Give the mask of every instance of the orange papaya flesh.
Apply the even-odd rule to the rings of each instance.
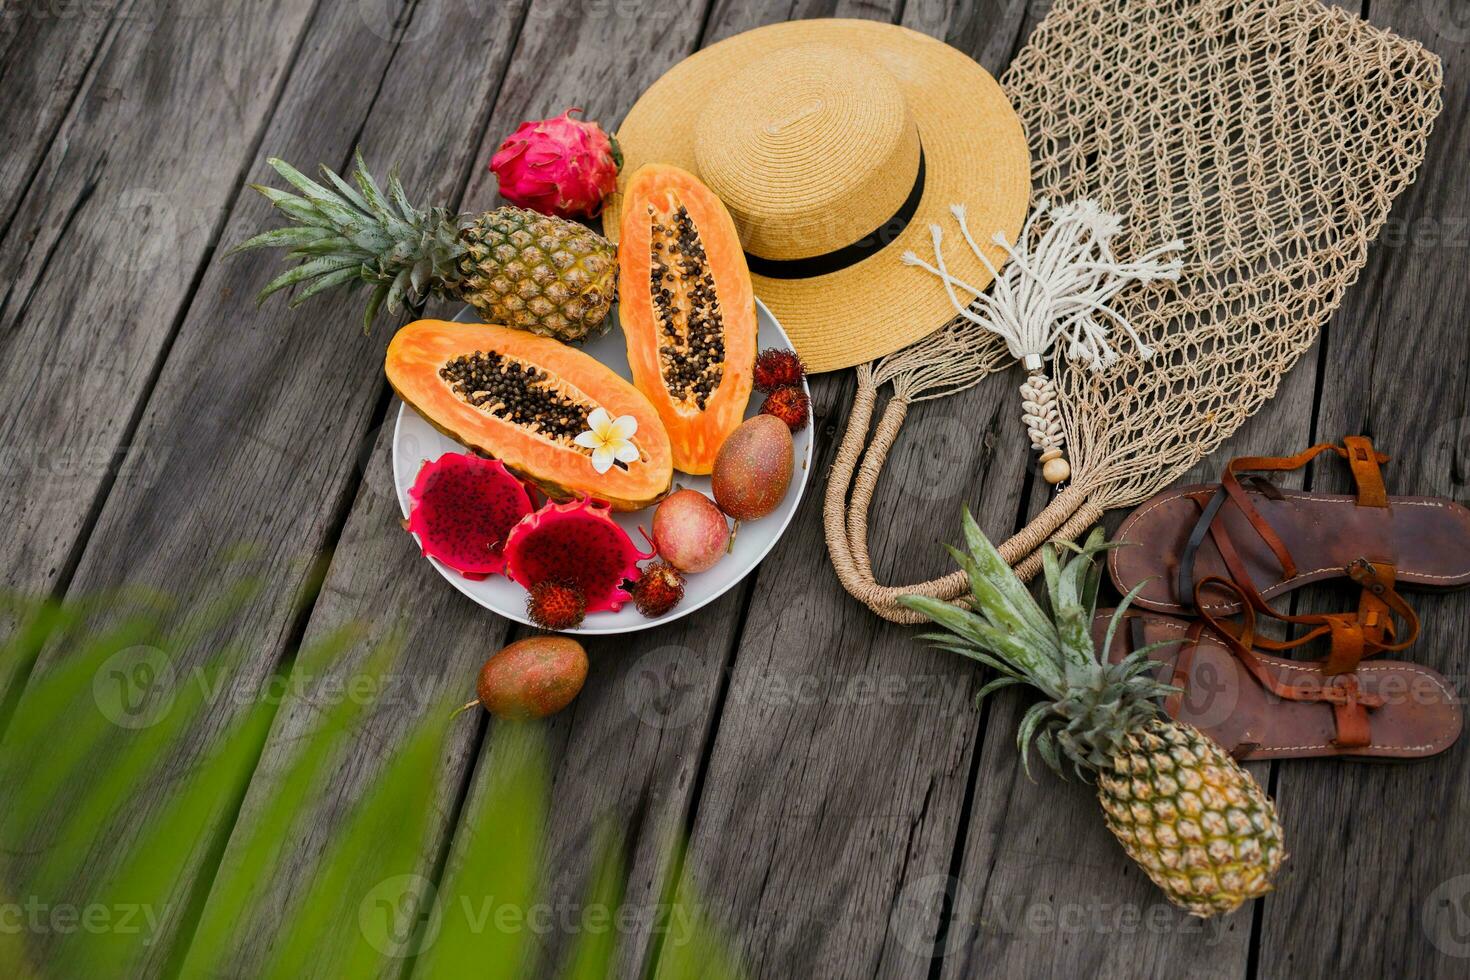
[[[692,474],[709,474],[723,440],[741,423],[752,389],[758,334],[754,295],[746,260],[733,219],[715,194],[691,173],[670,165],[652,164],[639,168],[626,183],[619,243],[619,313],[634,383],[650,400],[669,433],[675,469]]]
[[[582,494],[604,500],[619,510],[637,510],[660,499],[672,484],[672,452],[664,425],[647,398],[632,385],[588,355],[555,340],[496,325],[420,320],[401,327],[389,344],[384,369],[395,392],[434,427],[473,450],[498,460],[557,500]],[[588,417],[599,406],[615,418],[630,414],[638,423],[632,441],[639,451],[639,459],[598,474],[592,463],[591,450],[575,444],[575,436],[589,428]]]

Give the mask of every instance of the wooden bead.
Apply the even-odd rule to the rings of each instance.
[[[1064,458],[1053,458],[1044,464],[1042,472],[1043,478],[1050,484],[1054,485],[1065,481],[1070,475],[1070,466]]]

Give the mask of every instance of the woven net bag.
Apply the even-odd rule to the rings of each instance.
[[[1024,574],[1034,574],[1046,539],[1072,540],[1111,507],[1134,505],[1172,482],[1217,446],[1276,392],[1281,377],[1310,346],[1360,271],[1396,196],[1412,181],[1441,102],[1442,65],[1422,46],[1310,0],[1059,0],[1001,81],[1026,126],[1033,157],[1033,198],[1064,202],[1090,198],[1127,219],[1118,251],[1137,254],[1164,240],[1185,242],[1180,280],[1131,288],[1114,302],[1156,354],[1147,364],[1130,354],[1099,374],[1058,360],[1052,364],[1072,469],[1071,483],[1000,551]],[[953,394],[1011,361],[1002,340],[959,319],[917,344],[858,371],[858,393],[830,476],[824,520],[833,563],[845,587],[880,615],[898,622],[918,621],[893,600],[908,592],[954,599],[968,591],[963,573],[908,586],[881,586],[872,574],[866,542],[869,505],[883,465],[911,402]],[[893,391],[867,446],[879,389],[886,383]]]

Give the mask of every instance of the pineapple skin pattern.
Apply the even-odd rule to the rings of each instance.
[[[464,278],[458,288],[459,296],[474,307],[485,321],[521,329],[571,343],[606,331],[611,304],[616,298],[618,267],[616,247],[579,224],[513,207],[503,207],[477,217],[460,235],[467,249],[459,264]]]
[[[1255,779],[1218,745],[1196,729],[1168,718],[1158,701],[1177,689],[1156,682],[1148,655],[1167,641],[1137,650],[1115,665],[1098,653],[1091,632],[1103,567],[1093,557],[1111,548],[1098,528],[1081,547],[1064,543],[1042,553],[1050,610],[1044,610],[965,510],[963,524],[969,554],[949,548],[971,581],[970,610],[927,596],[907,595],[898,600],[946,630],[922,636],[939,648],[974,659],[999,675],[980,690],[980,699],[1003,687],[1026,684],[1044,695],[1021,719],[1017,743],[1028,772],[1031,747],[1063,779],[1067,764],[1081,777],[1094,779],[1106,826],[1173,904],[1200,918],[1225,913],[1267,893],[1286,856],[1278,813]],[[1103,649],[1107,650],[1139,585],[1125,597],[1112,617]]]
[[[1097,773],[1098,796],[1107,826],[1129,855],[1174,904],[1201,918],[1230,912],[1248,900],[1265,895],[1286,856],[1276,807],[1251,776],[1216,743],[1191,726],[1160,719],[1127,736],[1111,767]]]

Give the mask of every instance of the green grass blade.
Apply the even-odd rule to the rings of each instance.
[[[151,777],[196,720],[209,692],[216,690],[220,669],[214,668],[203,675],[202,683],[187,683],[162,718],[155,723],[125,736],[116,756],[86,782],[83,796],[54,818],[54,825],[49,834],[51,846],[32,876],[33,889],[40,894],[58,894],[64,886],[66,876],[79,870],[77,858],[87,852],[96,836]]]
[[[295,746],[295,755],[269,790],[268,802],[256,808],[253,822],[237,827],[209,894],[185,962],[186,975],[210,975],[228,965],[215,962],[220,951],[230,948],[229,936],[252,917],[252,906],[278,856],[280,842],[289,838],[293,827],[312,813],[317,792],[328,781],[339,760],[344,737],[355,730],[371,703],[360,698],[342,697],[326,707],[317,726]],[[298,654],[296,670],[306,672],[315,665],[336,662],[360,638],[361,629],[350,625],[334,631]],[[371,650],[356,673],[376,679],[384,676],[401,651],[401,644],[390,640]]]
[[[334,937],[332,962],[324,967],[332,976],[359,977],[379,974],[385,958],[403,957],[426,902],[414,873],[421,867],[448,713],[438,712],[418,725],[380,777],[370,785],[332,841],[303,896],[290,909],[265,976],[294,980],[302,975],[302,964],[319,962],[316,951],[326,936]],[[411,887],[396,887],[406,881]],[[386,910],[380,919],[374,914]]]
[[[695,887],[686,874],[679,884],[674,901],[670,904],[653,976],[658,980],[739,980],[746,975],[732,944],[704,911]]]
[[[252,772],[272,716],[269,704],[260,704],[244,714],[220,739],[218,745],[174,786],[163,789],[171,798],[137,840],[131,843],[119,864],[104,878],[103,884],[85,899],[89,905],[141,909],[146,926],[140,934],[114,930],[92,933],[78,930],[59,944],[53,967],[56,976],[117,976],[123,964],[134,962],[146,947],[174,927],[181,912],[178,888],[186,864],[205,846],[220,808],[236,797]]]
[[[618,913],[623,904],[625,871],[620,840],[610,826],[605,826],[599,836],[602,842],[599,848],[600,857],[586,897],[583,902],[577,939],[568,967],[561,975],[566,980],[602,980],[616,975],[619,933],[615,925],[619,920]]]
[[[137,616],[67,654],[66,661],[53,672],[31,681],[8,731],[0,761],[8,803],[0,820],[0,842],[4,849],[22,849],[24,839],[38,824],[71,779],[75,778],[102,737],[117,730],[115,718],[105,714],[97,697],[109,698],[109,661],[117,654],[136,648],[147,648],[146,640],[157,635],[151,619]],[[118,702],[147,715],[168,692],[150,681],[143,685],[144,693],[129,690]],[[154,658],[143,656],[126,667],[151,666]],[[118,683],[133,686],[133,681],[123,676]],[[46,765],[33,765],[38,758],[45,758]]]
[[[495,977],[518,978],[526,975],[537,944],[529,929],[495,928],[495,916],[503,911],[523,918],[536,901],[549,791],[543,735],[533,726],[497,722],[492,729],[491,773],[469,802],[438,898],[445,913],[437,939],[418,958],[416,977]]]

